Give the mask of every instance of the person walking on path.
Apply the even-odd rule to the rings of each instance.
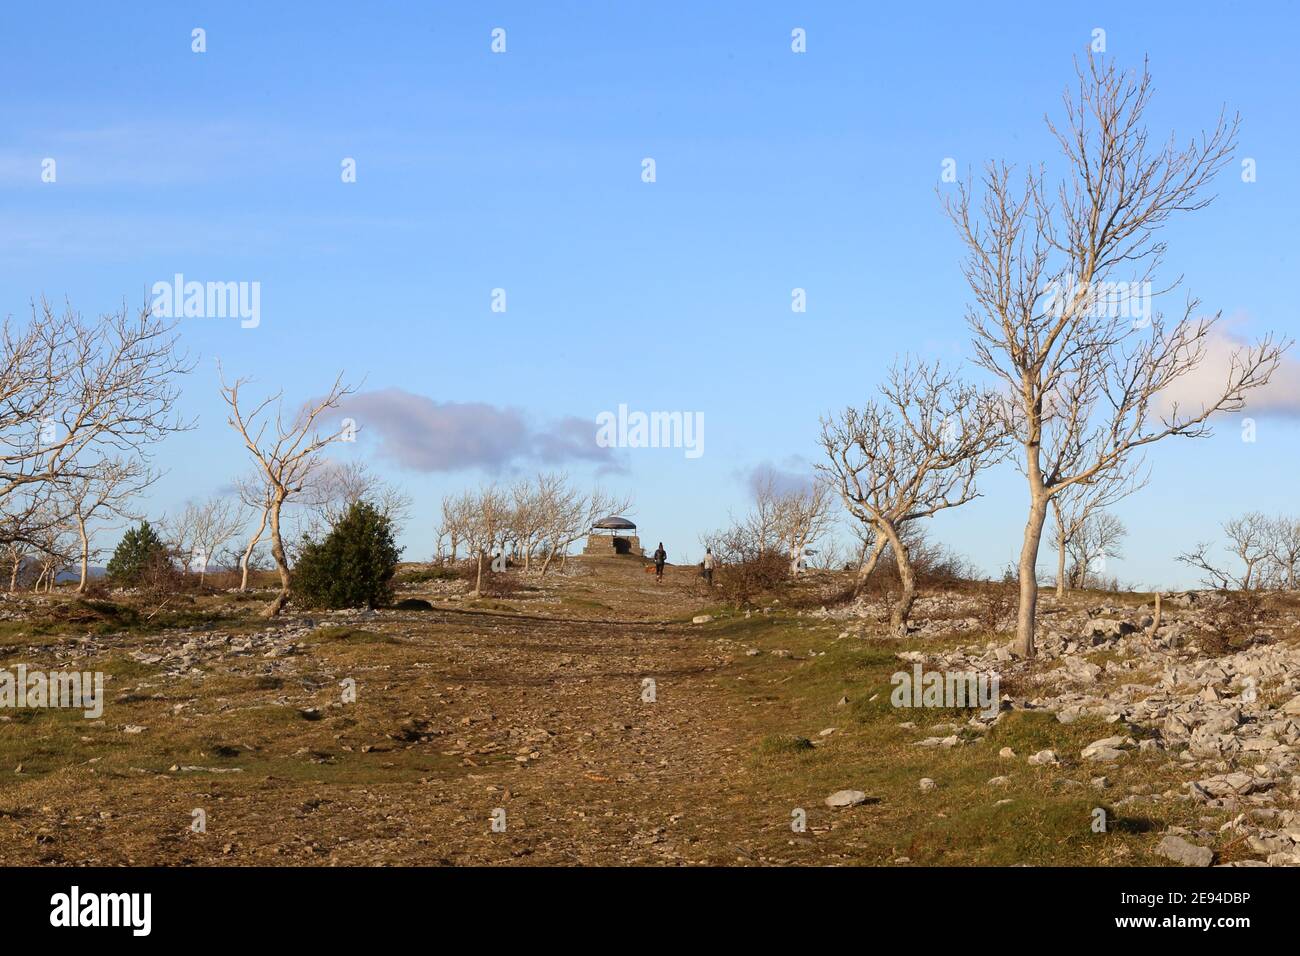
[[[713,570],[715,566],[715,559],[710,548],[706,548],[706,553],[703,560],[703,572],[706,583],[710,589],[712,586],[712,580]]]
[[[661,583],[667,555],[662,542],[661,541],[653,555],[655,566],[656,581]]]

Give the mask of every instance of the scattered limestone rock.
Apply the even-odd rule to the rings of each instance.
[[[1166,834],[1155,849],[1155,853],[1172,861],[1185,866],[1205,867],[1211,865],[1215,853],[1209,848],[1194,844],[1175,834]]]
[[[1124,752],[1120,748],[1133,743],[1132,739],[1119,736],[1111,736],[1094,742],[1085,747],[1081,752],[1081,757],[1086,760],[1097,762],[1113,762],[1124,757]]]
[[[864,791],[846,789],[835,792],[825,799],[825,803],[828,807],[837,808],[845,808],[859,805],[867,802],[867,796]]]

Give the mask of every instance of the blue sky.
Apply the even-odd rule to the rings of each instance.
[[[42,294],[92,314],[144,301],[153,282],[170,278],[261,283],[261,325],[247,330],[231,319],[184,319],[180,331],[199,364],[183,385],[197,430],[170,439],[158,455],[168,472],[148,505],[156,514],[224,487],[248,465],[218,398],[215,362],[295,401],[321,393],[340,369],[365,388],[514,410],[539,434],[619,407],[703,412],[706,453],[694,460],[673,449],[622,450],[615,472],[580,457],[564,465],[578,479],[633,493],[642,534],[677,558],[698,557],[698,535],[747,505],[746,474],[759,465],[808,470],[817,457],[818,416],[868,397],[896,354],[961,361],[968,353],[960,247],[936,195],[942,159],[953,156],[962,172],[994,156],[1018,163],[1057,159],[1044,127],[1095,27],[1106,29],[1108,54],[1133,67],[1148,55],[1157,90],[1150,126],[1186,136],[1211,123],[1224,102],[1244,118],[1238,156],[1257,160],[1258,181],[1243,184],[1234,166],[1218,180],[1215,205],[1168,228],[1168,269],[1242,335],[1300,332],[1293,289],[1300,191],[1294,4],[1004,4],[996,15],[971,4],[589,3],[320,3],[291,8],[251,3],[20,6],[7,10],[0,52],[0,311],[21,318]],[[1294,416],[1260,416],[1254,445],[1226,417],[1212,440],[1168,442],[1152,455],[1152,485],[1116,509],[1131,530],[1125,557],[1111,568],[1133,584],[1172,586],[1194,580],[1173,558],[1241,510],[1292,511],[1299,432]],[[418,454],[424,434],[369,430],[340,454],[364,456],[417,500],[402,540],[411,559],[428,556],[441,494],[539,467],[525,448],[495,469]],[[1005,466],[984,480],[984,499],[935,520],[934,533],[990,572],[1017,554],[1027,499],[1019,474]],[[791,312],[791,288],[807,289],[808,312]],[[790,52],[792,28],[807,30],[807,54]],[[340,182],[343,158],[357,160],[357,183]],[[41,182],[43,158],[57,159],[57,183]],[[491,53],[491,30],[506,30],[507,53]],[[506,289],[507,312],[490,311],[492,289]],[[207,53],[191,52],[193,28],[206,29]],[[643,158],[655,159],[657,182],[641,182]],[[403,460],[384,455],[405,440]]]

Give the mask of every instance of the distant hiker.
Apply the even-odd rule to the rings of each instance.
[[[656,580],[661,582],[667,555],[662,542],[660,542],[653,556],[655,567]]]
[[[703,573],[707,586],[712,588],[712,580],[713,570],[715,566],[715,559],[710,548],[706,548],[706,553],[703,560]]]

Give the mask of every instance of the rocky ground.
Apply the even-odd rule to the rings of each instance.
[[[1165,760],[1182,785],[1156,793],[1132,793],[1115,802],[1119,806],[1178,799],[1233,814],[1216,832],[1173,826],[1157,846],[1157,854],[1179,863],[1208,866],[1215,854],[1205,844],[1230,836],[1260,856],[1234,865],[1300,865],[1300,756],[1300,642],[1300,617],[1292,606],[1267,616],[1267,623],[1249,626],[1239,649],[1222,648],[1222,636],[1232,615],[1227,597],[1195,591],[1164,598],[1157,627],[1154,602],[1046,606],[1037,663],[1017,661],[1007,643],[995,642],[963,646],[936,654],[900,652],[900,660],[921,662],[930,670],[997,673],[1005,681],[1027,676],[1028,693],[1006,696],[996,718],[971,717],[970,725],[982,734],[1017,708],[1047,711],[1064,725],[1090,715],[1112,725],[1115,731],[1082,747],[1078,758],[1098,773],[1087,784],[1105,789],[1106,769],[1141,754]],[[932,615],[918,630],[978,631],[979,602],[949,594],[922,600],[917,616]],[[880,616],[881,608],[868,603],[830,615],[849,620]],[[1059,755],[1048,749],[1022,757],[1036,764],[1059,764]],[[921,740],[923,745],[958,745],[958,738]]]
[[[1166,599],[1154,634],[1150,606],[1131,596],[1073,595],[1059,603],[1046,597],[1040,660],[1014,660],[985,593],[928,594],[916,607],[916,631],[901,641],[883,635],[881,599],[821,609],[815,583],[744,613],[713,604],[690,569],[672,568],[661,586],[634,561],[581,562],[494,599],[469,600],[462,583],[410,572],[399,596],[414,601],[404,609],[259,618],[257,602],[220,592],[162,610],[129,594],[96,601],[11,595],[0,615],[0,667],[103,670],[109,682],[102,718],[46,708],[0,712],[0,862],[11,864],[779,864],[1152,863],[1285,865],[1300,862],[1294,747],[1300,732],[1300,650],[1288,609],[1224,647],[1220,609],[1205,595]],[[890,673],[918,662],[929,668],[998,673],[1005,699],[998,714],[900,712],[887,705]],[[1112,825],[1100,835],[1090,823],[1103,807]]]

